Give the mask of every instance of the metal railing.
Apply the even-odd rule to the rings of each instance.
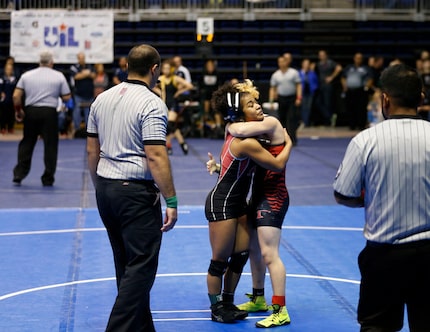
[[[155,20],[176,19],[192,20],[200,16],[211,16],[217,19],[293,19],[308,20],[319,19],[342,20],[364,20],[385,19],[406,20],[427,21],[430,16],[430,1],[426,0],[0,0],[0,13],[6,15],[13,10],[62,9],[72,10],[97,9],[110,9],[114,11],[116,19],[134,20],[151,19]]]

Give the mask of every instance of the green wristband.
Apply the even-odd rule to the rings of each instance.
[[[171,196],[173,197],[169,197],[165,199],[167,207],[170,208],[177,208],[177,203],[178,205],[177,197],[175,196]]]

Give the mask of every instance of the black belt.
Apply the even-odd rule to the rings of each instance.
[[[278,97],[280,98],[284,98],[289,99],[296,98],[296,97],[295,93],[294,95],[279,95],[278,93]]]
[[[29,105],[25,105],[24,108],[46,108],[55,109],[56,111],[57,106],[37,106]]]
[[[370,241],[369,240],[366,242],[367,246],[374,248],[389,248],[394,247],[398,248],[403,247],[418,247],[428,245],[430,245],[430,240],[421,240],[397,244],[385,243]]]
[[[154,180],[122,180],[120,181],[126,182],[130,182],[140,184],[152,185],[154,184]]]
[[[103,181],[116,183],[120,182],[122,183],[127,182],[139,184],[150,185],[154,185],[154,180],[136,179],[130,179],[132,180],[124,179],[110,179],[99,176],[97,178]]]

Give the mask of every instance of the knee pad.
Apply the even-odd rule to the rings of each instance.
[[[209,274],[215,277],[217,277],[221,278],[224,274],[227,268],[228,264],[227,262],[217,261],[211,260],[211,262],[208,271]]]
[[[167,134],[169,134],[174,132],[176,128],[176,122],[172,121],[168,121],[167,126]]]
[[[248,250],[233,254],[232,255],[228,264],[231,271],[238,274],[241,274],[249,256],[249,252]]]

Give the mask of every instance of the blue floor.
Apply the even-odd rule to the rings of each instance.
[[[95,207],[94,192],[86,169],[84,140],[61,140],[56,181],[53,188],[42,187],[40,180],[43,168],[41,158],[42,146],[40,141],[36,148],[32,170],[20,187],[13,187],[11,180],[18,142],[0,142],[0,258],[2,265],[0,272],[0,331],[17,332],[73,331],[80,332],[103,331],[116,293],[112,255],[106,234]],[[291,205],[285,220],[280,252],[287,269],[287,305],[292,320],[291,325],[273,329],[275,331],[324,332],[341,332],[358,331],[355,315],[359,286],[359,276],[356,259],[364,243],[362,234],[363,210],[339,206],[334,202],[331,184],[349,139],[301,139],[294,149],[287,167],[287,183],[291,198]],[[206,287],[206,273],[210,257],[207,226],[203,210],[204,198],[216,180],[205,172],[206,152],[219,152],[222,141],[206,139],[189,139],[190,153],[185,157],[176,144],[171,159],[180,204],[178,225],[163,238],[158,275],[152,291],[152,309],[157,331],[234,331],[254,330],[255,321],[265,315],[252,313],[245,321],[227,325],[211,322]],[[248,264],[236,292],[236,303],[246,301],[245,293],[251,291],[251,277]],[[266,297],[270,300],[271,295],[270,278],[266,277]]]

